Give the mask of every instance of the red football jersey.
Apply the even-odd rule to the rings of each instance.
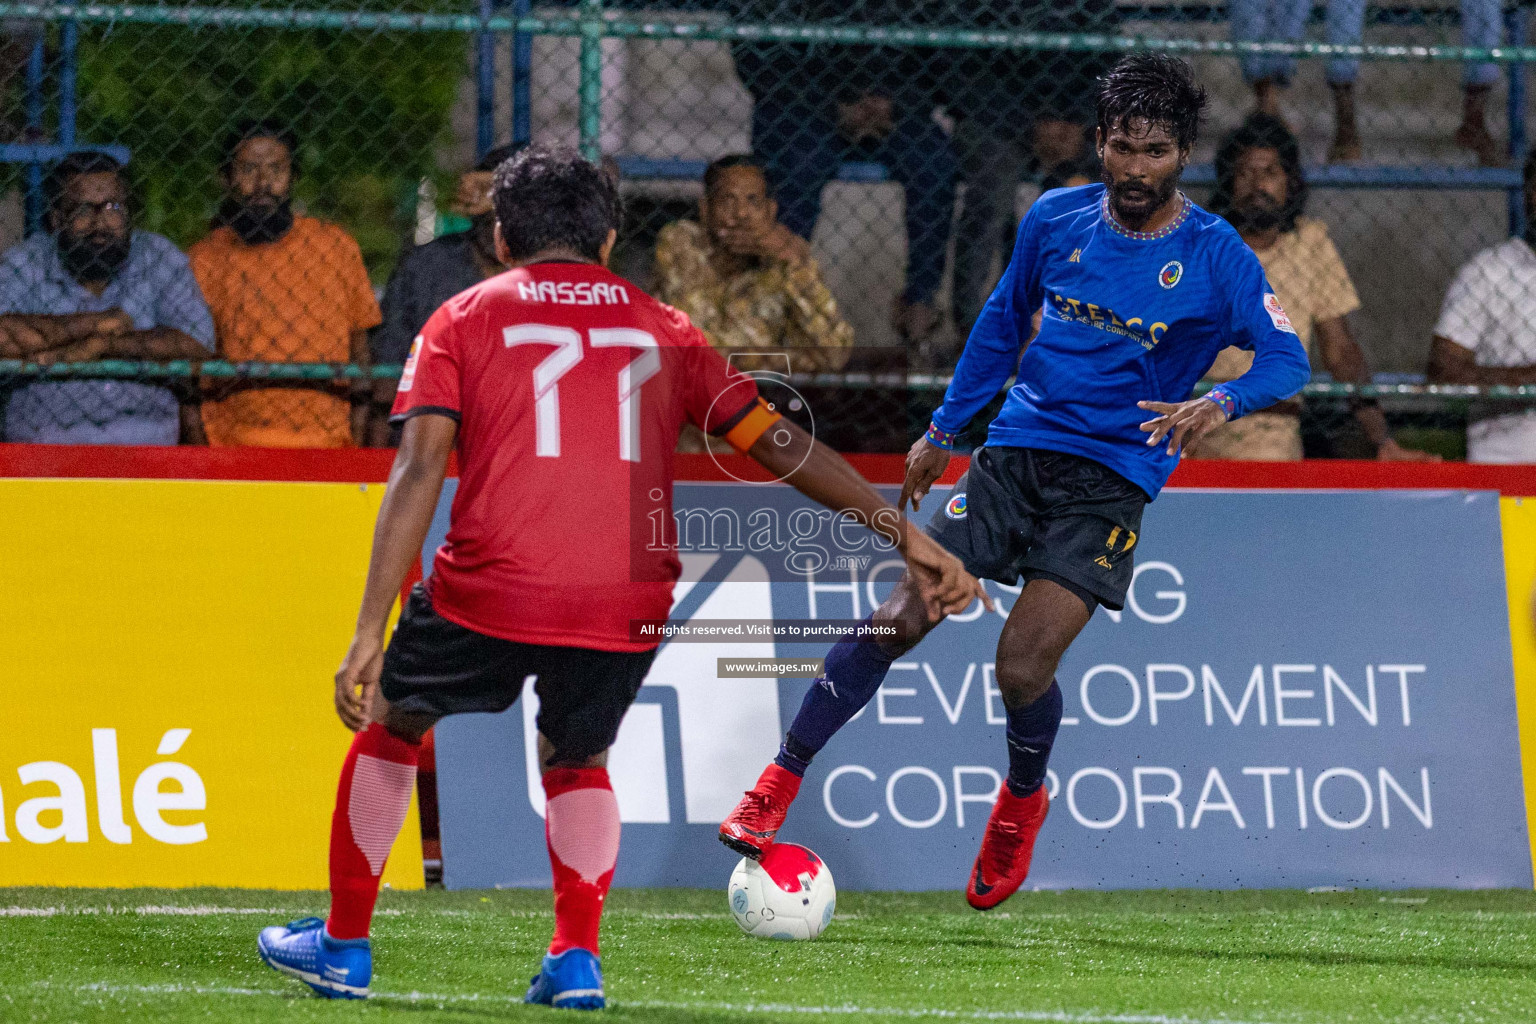
[[[445,302],[423,327],[402,374],[391,420],[432,412],[458,419],[459,482],[446,541],[437,552],[428,586],[437,614],[479,633],[521,642],[622,651],[653,649],[657,641],[635,642],[630,621],[666,619],[679,569],[671,520],[674,451],[685,419],[713,434],[725,433],[758,407],[755,380],[733,370],[683,314],[651,298],[618,276],[592,263],[549,262],[505,272]]]

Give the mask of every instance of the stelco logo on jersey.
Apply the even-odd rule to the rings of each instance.
[[[1133,317],[1122,320],[1110,308],[1053,293],[1050,300],[1059,317],[1065,322],[1085,324],[1135,341],[1147,350],[1151,350],[1162,338],[1168,327],[1166,323],[1159,321],[1146,325],[1142,317]]]

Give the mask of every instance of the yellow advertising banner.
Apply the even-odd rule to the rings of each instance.
[[[1536,598],[1536,497],[1510,497],[1501,499],[1500,506],[1514,672],[1528,828],[1532,846],[1533,868],[1536,868],[1536,622],[1533,618],[1533,602]]]
[[[0,479],[0,588],[5,606],[0,614],[0,702],[7,727],[0,748],[0,885],[325,888],[331,811],[339,769],[351,737],[333,711],[331,680],[354,621],[383,485],[236,482]],[[383,876],[395,888],[422,887],[420,835],[414,804]]]

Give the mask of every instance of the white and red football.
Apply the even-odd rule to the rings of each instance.
[[[816,938],[829,924],[835,912],[836,892],[831,872],[816,854],[805,847],[786,843],[771,844],[758,862],[743,857],[731,876],[728,893],[731,912],[744,932],[755,937],[790,940]]]

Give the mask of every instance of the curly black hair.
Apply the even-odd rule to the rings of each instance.
[[[493,180],[492,199],[502,236],[513,261],[524,260],[550,248],[566,248],[596,262],[609,232],[619,229],[623,208],[616,183],[598,165],[583,158],[574,148],[532,145],[497,166]]]
[[[474,165],[474,170],[478,172],[494,172],[499,165],[526,147],[527,143],[519,142],[513,142],[490,150]]]
[[[1126,129],[1133,120],[1145,119],[1154,125],[1164,127],[1171,133],[1180,148],[1187,150],[1195,143],[1206,102],[1206,91],[1195,79],[1191,66],[1185,60],[1160,53],[1133,53],[1121,59],[1100,78],[1097,106],[1097,127],[1106,137],[1113,129]]]
[[[1294,230],[1297,219],[1304,211],[1308,196],[1308,187],[1303,177],[1299,145],[1296,137],[1278,117],[1260,112],[1254,112],[1224,138],[1215,156],[1215,187],[1206,206],[1212,212],[1230,221],[1234,220],[1233,198],[1237,163],[1247,151],[1258,148],[1275,149],[1287,179],[1287,199],[1282,209],[1280,229],[1283,233]]]

